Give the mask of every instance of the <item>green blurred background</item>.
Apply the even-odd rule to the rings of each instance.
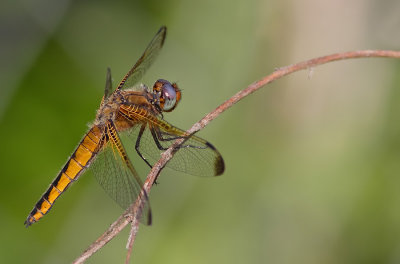
[[[167,39],[162,53],[143,81],[149,85],[159,77],[178,82],[183,91],[183,100],[175,112],[165,115],[166,120],[185,130],[233,94],[279,67],[330,53],[359,49],[399,49],[400,5],[398,1],[320,1],[316,0],[186,1],[95,1],[5,0],[0,6],[0,163],[0,263],[70,263],[114,221],[122,211],[103,191],[88,171],[57,202],[52,211],[38,223],[27,229],[22,225],[29,212],[61,168],[87,129],[87,124],[93,120],[103,92],[106,68],[111,66],[114,81],[118,82],[133,64],[162,24],[168,27]],[[141,226],[133,254],[133,263],[400,263],[400,63],[392,59],[364,59],[338,62],[295,74],[278,81],[245,99],[223,114],[199,134],[213,143],[222,153],[226,163],[226,172],[219,178],[198,178],[165,169],[151,195],[154,223],[151,227]],[[127,229],[88,261],[92,263],[122,263],[126,257]],[[134,162],[143,178],[149,169],[135,156]]]

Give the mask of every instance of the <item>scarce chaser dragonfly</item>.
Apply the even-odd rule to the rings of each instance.
[[[114,91],[112,91],[111,74],[110,68],[107,72],[105,91],[94,122],[73,153],[47,190],[36,204],[25,222],[27,227],[36,222],[49,212],[57,198],[89,167],[93,170],[95,177],[104,189],[121,207],[126,208],[138,198],[141,202],[141,223],[151,224],[151,213],[147,195],[143,189],[143,185],[128,155],[126,148],[134,148],[143,161],[151,167],[151,163],[160,158],[160,153],[168,148],[175,139],[186,137],[185,131],[173,126],[163,119],[163,112],[169,112],[175,109],[181,98],[181,92],[176,83],[171,83],[162,79],[157,80],[151,90],[146,86],[138,83],[148,68],[154,61],[163,45],[166,35],[166,27],[161,27],[142,55],[136,63],[121,81]],[[173,169],[195,175],[206,176],[214,176],[221,175],[224,170],[224,162],[222,157],[215,147],[205,140],[192,135],[181,147],[167,166]],[[127,147],[124,146],[122,138],[128,140]]]

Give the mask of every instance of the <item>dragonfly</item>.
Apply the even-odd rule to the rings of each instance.
[[[128,154],[127,147],[133,151],[151,168],[153,163],[160,158],[160,154],[165,150],[177,139],[182,138],[187,139],[166,166],[178,171],[200,176],[218,176],[224,172],[225,167],[223,158],[216,148],[209,142],[199,137],[192,135],[188,136],[186,132],[172,125],[164,120],[163,113],[173,111],[183,96],[177,84],[163,79],[157,80],[151,89],[139,82],[158,55],[165,41],[167,29],[162,26],[147,47],[142,55],[120,82],[118,86],[113,90],[112,85],[111,70],[107,68],[105,91],[94,121],[64,166],[31,211],[25,222],[26,228],[38,221],[47,214],[61,194],[65,192],[72,183],[78,180],[82,173],[90,168],[97,180],[109,196],[125,209],[134,202],[139,200],[140,207],[138,211],[139,218],[142,223],[150,225],[152,220],[148,196]]]

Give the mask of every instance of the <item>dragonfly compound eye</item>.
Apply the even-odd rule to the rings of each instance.
[[[172,84],[166,80],[160,79],[155,83],[154,90],[160,93],[159,104],[162,110],[168,112],[172,111],[174,109],[181,98],[181,94],[180,90],[176,84],[174,83]]]

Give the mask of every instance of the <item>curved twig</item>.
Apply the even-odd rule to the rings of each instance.
[[[245,97],[271,82],[289,74],[298,71],[311,68],[326,63],[339,60],[359,58],[377,57],[400,58],[400,51],[380,50],[361,50],[334,54],[320,57],[276,69],[273,73],[251,84],[246,88],[240,91],[233,96],[192,126],[187,132],[188,135],[192,135],[200,130],[226,110]],[[106,232],[102,235],[85,250],[73,263],[82,263],[112,239],[130,223],[132,227],[129,238],[128,245],[128,251],[126,263],[129,262],[133,244],[139,227],[139,221],[135,214],[135,209],[139,206],[135,203],[129,208],[108,228]],[[183,143],[185,139],[178,139],[171,145],[169,149],[162,153],[160,160],[155,164],[149,173],[144,183],[143,189],[150,194],[151,187],[166,164],[173,156],[178,149],[179,145]]]

